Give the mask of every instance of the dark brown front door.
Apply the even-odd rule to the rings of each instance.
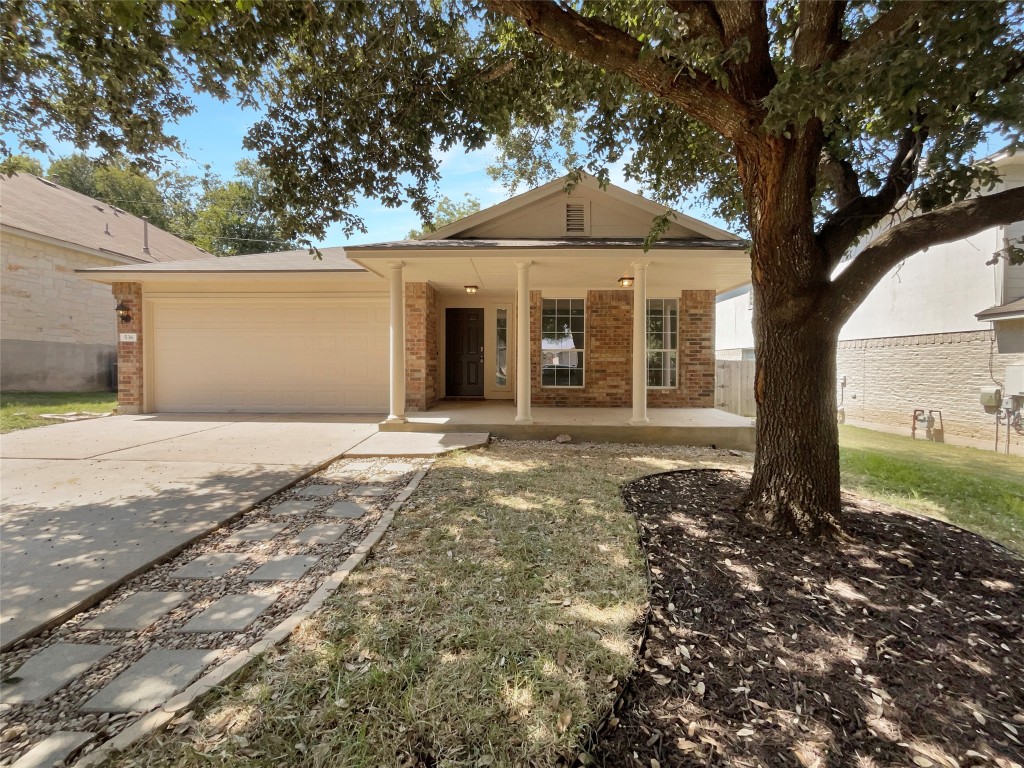
[[[484,397],[483,363],[484,359],[484,309],[446,309],[446,394],[450,397]]]

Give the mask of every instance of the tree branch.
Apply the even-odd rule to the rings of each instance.
[[[825,2],[821,0],[800,0],[798,17],[799,22],[794,45],[794,63],[798,66],[814,70],[835,56],[841,46],[842,40],[841,27],[846,4],[843,0]]]
[[[549,0],[542,2],[527,0],[486,0],[487,5],[496,12],[509,15],[521,23],[531,32],[564,53],[602,68],[625,75],[642,88],[676,106],[729,139],[736,141],[747,133],[756,116],[752,108],[734,94],[723,91],[706,73],[694,70],[681,63],[676,66],[654,55],[644,55],[644,46],[634,38],[621,30],[598,19],[585,17],[568,7]]]
[[[715,37],[724,44],[722,24],[713,4],[708,0],[668,0],[668,5],[671,10],[678,15],[687,17],[696,33]]]
[[[945,12],[941,5],[927,0],[905,0],[894,3],[892,9],[882,14],[863,31],[860,36],[851,41],[841,41],[836,49],[836,58],[857,55],[871,48],[899,30],[916,16],[932,6],[936,12]]]
[[[777,76],[771,58],[766,4],[755,0],[718,0],[714,6],[723,28],[725,47],[729,47],[741,39],[749,41],[750,51],[748,57],[742,61],[730,60],[726,66],[730,73],[731,88],[748,100],[759,101],[768,95],[777,82]]]
[[[842,209],[863,195],[859,182],[859,177],[850,161],[838,159],[827,150],[822,153],[819,163],[819,173],[828,179],[835,195],[837,208]]]
[[[912,217],[888,229],[853,259],[849,267],[833,281],[829,294],[830,314],[845,322],[856,308],[885,274],[905,258],[928,247],[968,237],[990,227],[1024,220],[1024,187],[1018,187],[995,194],[977,197],[951,204],[940,209]]]
[[[825,223],[816,237],[819,247],[829,260],[829,271],[838,265],[843,255],[862,233],[874,226],[885,214],[892,210],[905,194],[916,177],[918,163],[927,135],[927,129],[921,128],[916,131],[909,127],[900,139],[885,182],[880,190],[874,195],[868,196],[860,195],[840,207]]]

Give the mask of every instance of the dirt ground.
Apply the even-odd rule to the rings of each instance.
[[[643,661],[620,706],[599,737],[594,762],[607,766],[777,766],[882,768],[886,766],[1020,766],[1024,757],[1024,560],[1005,549],[959,528],[847,496],[844,520],[850,539],[818,546],[772,536],[729,511],[729,502],[744,490],[745,476],[729,471],[693,470],[651,476],[625,486],[624,497],[638,519],[650,566],[652,601]]]

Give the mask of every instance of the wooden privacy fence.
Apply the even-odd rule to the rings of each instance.
[[[727,411],[743,416],[756,416],[754,394],[755,361],[750,360],[716,360],[716,390],[715,407]]]

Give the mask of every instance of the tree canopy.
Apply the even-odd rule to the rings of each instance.
[[[421,237],[425,234],[434,232],[450,223],[466,217],[480,210],[480,200],[469,193],[465,193],[463,201],[455,200],[443,195],[438,201],[432,216],[422,229],[412,229],[408,234],[408,239],[416,239]]]
[[[448,0],[191,3],[180,0],[96,4],[89,0],[13,0],[2,8],[1,123],[29,148],[39,147],[47,132],[154,164],[161,152],[177,148],[172,123],[191,110],[190,91],[205,91],[263,109],[244,141],[266,171],[265,198],[286,231],[320,237],[335,220],[351,232],[363,226],[353,210],[362,195],[395,207],[406,201],[428,222],[442,153],[456,145],[474,150],[495,139],[500,147],[500,178],[539,182],[565,169],[586,168],[603,180],[614,163],[666,205],[697,195],[750,234],[756,351],[757,453],[747,508],[782,530],[811,534],[834,529],[840,505],[834,390],[835,339],[842,324],[886,271],[917,250],[1024,217],[1024,188],[996,191],[980,201],[974,194],[994,183],[994,170],[975,153],[980,141],[996,136],[1016,147],[1024,118],[1024,4],[1018,0],[774,0]],[[839,276],[835,269],[853,245],[886,224]]]

